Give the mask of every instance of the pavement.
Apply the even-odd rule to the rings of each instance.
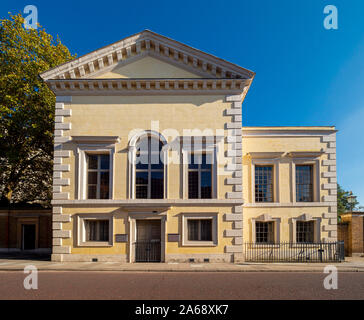
[[[26,266],[33,265],[40,271],[112,271],[135,272],[230,272],[318,272],[322,273],[324,268],[328,265],[332,265],[336,266],[339,272],[364,272],[364,257],[347,257],[344,262],[336,263],[255,263],[251,262],[239,263],[131,263],[109,262],[55,262],[49,261],[49,257],[44,257],[0,256],[0,271],[23,271]]]

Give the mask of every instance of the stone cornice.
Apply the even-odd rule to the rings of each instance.
[[[116,143],[120,142],[120,138],[117,136],[72,136],[72,141],[76,142],[77,143]]]
[[[253,78],[255,73],[219,58],[188,46],[176,41],[147,30],[139,33],[85,55],[44,72],[40,75],[44,80],[57,79],[91,78],[96,74],[108,69],[115,67],[117,64],[122,63],[129,59],[144,55],[152,55],[189,70],[194,70],[196,74],[203,75],[207,78],[249,79]]]
[[[90,206],[88,205],[97,206],[108,206],[137,207],[149,207],[156,206],[154,207],[177,206],[221,206],[242,205],[244,201],[241,199],[138,199],[116,200],[112,200],[108,199],[104,200],[100,200],[52,200],[52,205],[65,205],[78,206]]]
[[[146,79],[126,79],[58,79],[48,80],[47,84],[57,96],[94,95],[127,95],[142,94],[146,95],[161,94],[225,94],[238,94],[251,85],[251,80],[245,79],[201,79],[197,78],[181,79],[148,78]]]

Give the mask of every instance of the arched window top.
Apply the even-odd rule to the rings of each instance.
[[[166,143],[165,138],[159,133],[152,131],[142,131],[131,139],[129,144],[130,150],[134,155],[133,160],[131,164],[133,168],[135,176],[135,184],[133,187],[135,198],[154,199],[160,199],[164,198],[164,182],[165,178],[164,157],[163,147]]]
[[[132,147],[136,147],[143,139],[148,137],[152,138],[161,142],[162,144],[163,145],[167,143],[167,141],[162,134],[153,130],[144,130],[139,132],[132,137],[129,142],[129,148]]]

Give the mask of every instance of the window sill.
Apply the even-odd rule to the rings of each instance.
[[[95,241],[91,241],[87,242],[83,242],[79,244],[78,243],[78,247],[112,247],[113,245],[109,243],[111,242]]]
[[[217,245],[217,243],[215,243],[212,241],[187,241],[182,243],[182,246],[187,247],[216,247]]]

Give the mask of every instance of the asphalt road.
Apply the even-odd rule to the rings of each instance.
[[[323,279],[328,275],[323,273],[267,272],[234,272],[230,273],[220,272],[168,272],[164,273],[156,272],[145,273],[137,272],[45,272],[38,272],[38,290],[24,290],[23,280],[27,275],[21,272],[0,272],[0,299],[125,299],[136,300],[143,299],[147,300],[170,299],[185,300],[214,299],[219,300],[230,299],[235,300],[248,299],[364,299],[364,272],[338,273],[338,290],[326,290],[323,285]]]

